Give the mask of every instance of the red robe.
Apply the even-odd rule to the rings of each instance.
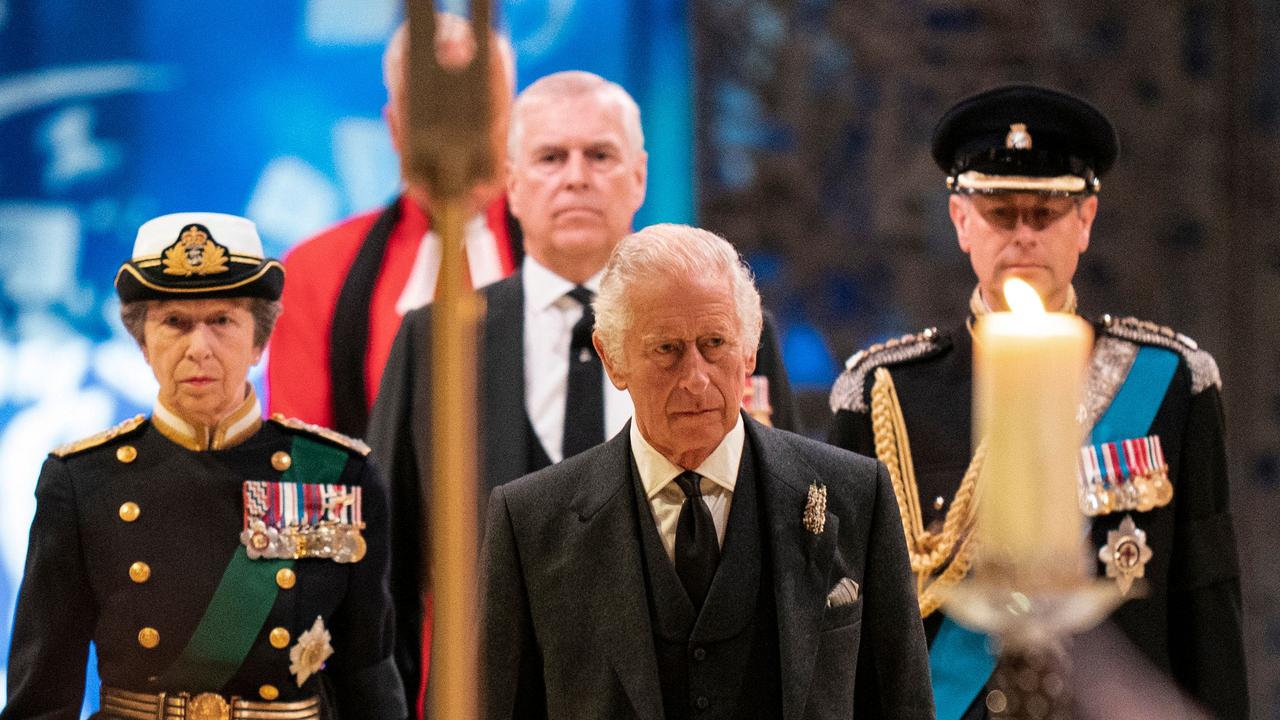
[[[267,365],[268,405],[270,410],[326,427],[335,425],[330,373],[330,339],[339,295],[357,254],[384,209],[355,216],[295,246],[285,257],[286,280],[282,298],[283,312],[272,335]],[[417,204],[403,196],[398,200],[400,216],[390,234],[369,306],[369,333],[365,359],[364,397],[371,410],[384,368],[402,318],[394,308],[405,286],[422,238],[429,228],[429,219]],[[498,243],[503,277],[513,271],[515,262],[506,223],[506,200],[498,199],[486,209],[488,224]]]

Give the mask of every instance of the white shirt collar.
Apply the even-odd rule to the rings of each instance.
[[[561,277],[540,263],[531,256],[527,254],[523,260],[522,271],[523,290],[526,312],[540,312],[552,306],[577,285]],[[598,291],[603,273],[603,268],[581,284],[594,293]]]
[[[713,452],[694,471],[730,492],[734,492],[745,440],[745,430],[741,412],[736,423]],[[650,445],[639,430],[637,422],[633,419],[630,426],[630,434],[632,453],[638,467],[646,497],[650,501],[684,470],[670,461]]]

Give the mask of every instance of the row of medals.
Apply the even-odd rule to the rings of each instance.
[[[1096,479],[1087,483],[1081,480],[1079,491],[1079,503],[1081,511],[1087,516],[1094,517],[1116,512],[1135,510],[1144,512],[1167,505],[1173,497],[1173,488],[1168,478],[1167,470],[1163,468],[1144,475],[1135,475],[1119,483],[1111,483]]]
[[[360,562],[367,550],[367,546],[358,526],[349,523],[325,522],[314,525],[289,525],[281,529],[267,525],[259,519],[253,521],[250,528],[244,532],[246,545],[252,559],[257,557],[290,559],[317,558],[331,559],[340,563]]]

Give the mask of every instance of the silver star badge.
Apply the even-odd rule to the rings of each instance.
[[[827,487],[812,482],[809,486],[805,509],[802,520],[803,525],[806,530],[816,535],[820,535],[824,531],[827,500]]]
[[[297,684],[300,688],[308,678],[322,670],[325,662],[334,652],[329,631],[325,628],[321,618],[317,617],[311,628],[300,635],[297,642],[289,651],[290,662],[289,671],[295,675]]]
[[[1137,528],[1131,515],[1126,515],[1116,530],[1107,531],[1107,544],[1099,550],[1098,557],[1106,566],[1106,577],[1115,579],[1122,595],[1127,595],[1135,578],[1142,578],[1145,574],[1145,566],[1151,559],[1153,551],[1147,544],[1145,531]]]

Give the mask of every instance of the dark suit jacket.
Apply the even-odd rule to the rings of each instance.
[[[495,490],[490,499],[482,571],[484,697],[490,718],[661,718],[663,714],[632,484],[629,428],[609,442]],[[756,453],[758,488],[775,585],[784,718],[933,718],[927,652],[894,494],[884,467],[868,459],[747,420],[748,450]],[[815,536],[802,526],[808,490],[812,483],[825,484],[829,495],[824,530]],[[834,608],[825,607],[829,591],[845,576],[857,582],[863,592],[855,602]]]
[[[393,555],[391,573],[392,594],[397,608],[397,658],[407,690],[414,696],[419,683],[422,625],[421,591],[418,581],[427,531],[420,509],[423,496],[429,504],[431,459],[430,442],[430,305],[406,314],[383,374],[382,384],[370,419],[368,439],[375,460],[391,483]],[[525,408],[523,352],[523,297],[522,272],[483,288],[486,312],[480,332],[482,338],[479,377],[480,487],[477,495],[483,501],[494,487],[529,473],[528,454],[531,432]],[[766,316],[755,373],[768,377],[775,426],[794,429],[792,396],[770,318]]]

